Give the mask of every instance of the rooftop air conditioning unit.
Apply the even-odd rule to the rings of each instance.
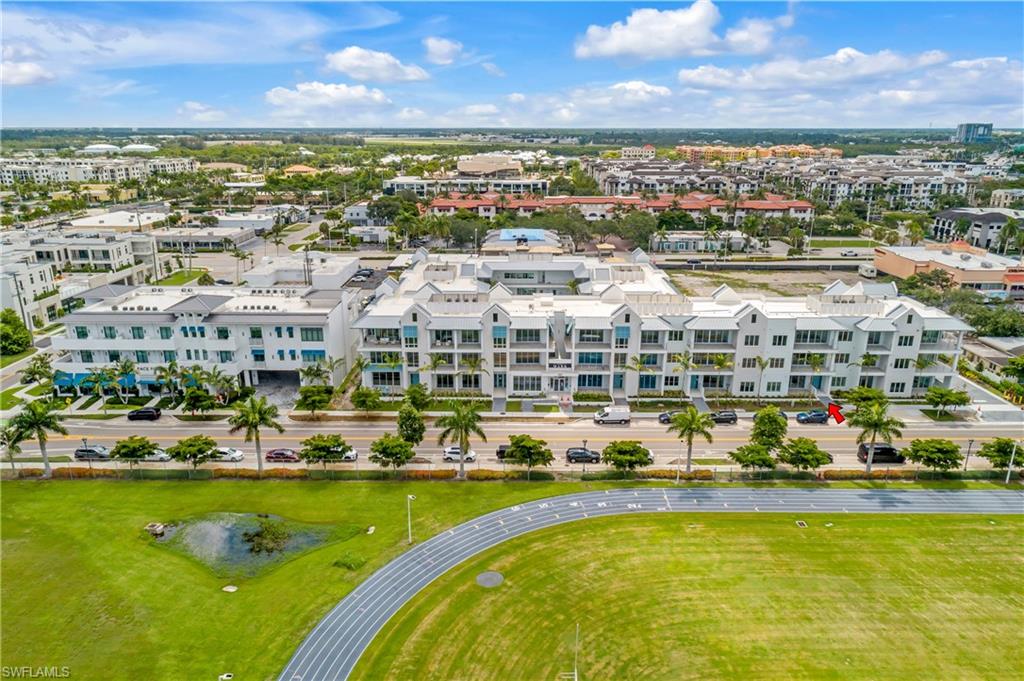
[[[960,255],[960,259],[963,261],[967,261],[971,259],[971,255],[965,253]]]
[[[990,269],[994,267],[993,263],[986,261],[982,261],[981,264],[982,268]]]

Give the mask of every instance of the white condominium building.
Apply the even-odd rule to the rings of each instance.
[[[286,376],[293,380],[298,369],[327,357],[346,360],[336,371],[340,373],[350,364],[353,350],[348,326],[358,306],[353,290],[324,290],[296,287],[255,288],[142,286],[138,287],[110,287],[81,294],[87,305],[64,317],[67,335],[53,340],[54,350],[67,354],[53,365],[62,372],[56,384],[66,390],[78,389],[92,370],[129,358],[137,364],[136,374],[127,382],[157,392],[156,369],[175,360],[182,368],[197,365],[207,370],[216,367],[226,374],[237,377],[241,385],[257,385],[262,377]]]
[[[741,296],[724,285],[708,298],[688,298],[677,293],[664,272],[652,266],[643,251],[635,251],[628,261],[571,255],[513,254],[507,256],[431,255],[421,249],[398,281],[386,280],[353,327],[358,337],[358,353],[368,361],[362,381],[388,393],[420,382],[439,392],[460,391],[496,396],[559,396],[575,391],[607,394],[613,398],[684,393],[693,397],[721,394],[750,397],[819,394],[860,385],[876,387],[893,396],[911,396],[934,384],[949,385],[967,325],[941,311],[899,296],[894,285],[845,285],[838,281],[817,295],[782,298]]]
[[[195,159],[187,158],[63,158],[50,156],[42,158],[0,158],[0,185],[10,185],[21,182],[48,183],[85,182],[98,182],[111,183],[137,179],[144,179],[154,174],[173,174],[198,171],[199,165]]]

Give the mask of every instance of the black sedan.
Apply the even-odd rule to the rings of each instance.
[[[566,449],[566,459],[567,463],[600,463],[601,458],[599,452],[579,447]]]
[[[712,412],[711,417],[714,423],[719,424],[736,424],[738,421],[738,417],[735,411],[731,410],[722,410],[720,411]]]
[[[681,411],[678,410],[674,410],[661,413],[658,417],[659,423],[666,424],[670,423],[673,417]]]
[[[159,419],[161,415],[161,411],[159,408],[151,407],[145,407],[130,411],[127,415],[128,421],[143,420],[147,420],[154,421]]]

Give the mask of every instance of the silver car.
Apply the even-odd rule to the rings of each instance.
[[[171,456],[163,449],[158,448],[150,455],[142,459],[143,462],[166,462],[171,460]]]
[[[215,450],[215,459],[219,461],[240,462],[244,460],[244,455],[242,451],[236,448],[226,447],[220,447]]]

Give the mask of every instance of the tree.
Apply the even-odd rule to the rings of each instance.
[[[947,407],[967,406],[970,402],[970,398],[968,393],[964,390],[958,390],[938,385],[933,385],[928,388],[924,398],[927,404],[934,408],[938,409],[939,413],[945,413]]]
[[[297,409],[310,411],[311,417],[315,417],[317,410],[324,410],[329,406],[334,390],[330,386],[314,385],[299,387],[299,397],[295,405]]]
[[[914,439],[908,447],[904,448],[902,452],[907,459],[915,463],[923,465],[934,470],[940,470],[944,471],[959,467],[963,461],[959,445],[948,439],[938,438]]]
[[[419,445],[422,441],[425,434],[425,424],[422,415],[412,404],[406,403],[400,408],[397,418],[396,430],[399,437],[414,446]]]
[[[744,469],[755,468],[773,469],[777,466],[774,458],[773,458],[770,450],[765,446],[761,444],[752,443],[743,445],[728,453],[729,458],[738,464]]]
[[[161,394],[166,386],[170,386],[173,392],[177,390],[178,383],[181,377],[181,371],[177,361],[172,360],[166,365],[158,366],[155,370],[155,378],[160,388]]]
[[[1019,383],[1024,383],[1024,356],[1020,356],[1009,359],[1007,366],[1003,368],[1002,373],[1007,376],[1014,377]]]
[[[370,461],[384,468],[392,468],[396,471],[410,462],[414,456],[413,444],[399,436],[388,434],[384,434],[370,445],[371,454],[369,456]]]
[[[205,413],[215,408],[217,403],[213,395],[201,388],[195,387],[190,387],[186,391],[183,401],[183,407],[189,410],[193,416],[198,412]]]
[[[32,345],[32,335],[19,315],[12,308],[4,308],[0,314],[0,355],[14,355],[25,351]]]
[[[995,469],[1007,469],[1012,458],[1016,467],[1020,468],[1024,467],[1024,442],[1015,442],[1013,438],[996,438],[983,444],[978,451],[978,455],[988,460]],[[1014,452],[1015,443],[1017,448],[1016,456]]]
[[[383,404],[379,390],[365,386],[361,386],[353,391],[351,396],[351,400],[354,407],[365,412],[379,410]]]
[[[851,404],[856,408],[860,408],[873,403],[880,403],[884,404],[889,401],[884,392],[878,389],[864,386],[857,386],[847,391],[844,395],[845,401]]]
[[[211,286],[215,285],[215,280],[208,272],[204,272],[200,274],[197,280],[197,284],[201,286]]]
[[[112,458],[122,461],[128,462],[130,468],[134,468],[135,464],[153,455],[158,449],[157,444],[145,436],[132,435],[116,443],[111,452]]]
[[[511,435],[509,447],[505,454],[505,460],[517,464],[527,466],[527,480],[530,479],[532,468],[536,466],[548,466],[554,461],[554,456],[546,441],[534,438],[526,434],[520,435]]]
[[[680,441],[685,443],[687,447],[686,460],[686,472],[691,473],[693,443],[696,437],[700,436],[706,440],[709,444],[713,442],[712,431],[715,425],[714,421],[709,414],[699,412],[693,405],[673,415],[667,431],[676,434]],[[677,475],[676,482],[679,483],[678,467],[677,463]]]
[[[245,430],[245,441],[254,443],[259,475],[261,478],[263,470],[263,461],[260,436],[260,428],[271,428],[280,433],[284,433],[284,428],[277,420],[279,413],[278,407],[268,403],[265,396],[256,397],[252,396],[247,400],[234,405],[235,413],[227,420],[231,427],[229,432],[233,434],[241,430]]]
[[[168,448],[167,452],[173,460],[190,464],[192,468],[188,476],[200,465],[214,459],[216,455],[217,442],[210,437],[205,435],[194,435],[181,440],[175,445]]]
[[[311,385],[314,384],[324,385],[328,383],[328,371],[324,364],[317,362],[302,367],[298,372],[303,383]]]
[[[789,440],[778,449],[778,460],[799,470],[813,470],[832,462],[832,457],[818,446],[817,442],[810,438],[798,437]]]
[[[335,462],[343,460],[344,454],[352,449],[339,434],[316,434],[300,442],[301,448],[298,455],[307,465],[311,463],[321,463],[325,471],[328,462]]]
[[[471,402],[452,401],[452,412],[437,419],[436,426],[441,429],[438,439],[438,444],[442,446],[446,444],[458,444],[461,452],[459,466],[459,479],[465,479],[464,457],[470,450],[470,436],[475,435],[485,442],[487,441],[486,435],[480,425],[480,415],[477,406]]]
[[[50,354],[40,353],[33,356],[26,367],[21,373],[22,379],[24,382],[41,384],[45,382],[52,382],[53,375],[52,362]]]
[[[750,442],[763,447],[771,453],[781,447],[787,431],[788,425],[786,417],[782,415],[778,408],[770,405],[757,411],[754,417],[754,422],[750,437]]]
[[[46,447],[49,433],[67,435],[68,432],[61,423],[62,418],[57,412],[52,402],[48,400],[37,400],[28,403],[21,412],[17,414],[11,422],[12,426],[26,437],[32,436],[37,440],[44,465],[44,478],[49,478],[52,474]]]
[[[692,360],[692,355],[688,350],[681,353],[676,353],[669,356],[669,362],[677,365],[672,369],[673,373],[680,373],[680,399],[685,405],[686,391],[688,383],[687,378],[687,372],[696,367]]]
[[[432,399],[425,385],[417,383],[409,386],[405,391],[404,398],[405,402],[413,407],[418,411],[424,411],[431,405]]]
[[[624,478],[627,471],[632,471],[637,468],[646,466],[651,463],[649,450],[637,441],[611,441],[602,452],[602,461],[623,473]]]
[[[865,472],[870,475],[873,462],[874,451],[877,439],[882,439],[886,444],[891,444],[894,438],[902,437],[902,429],[905,424],[900,420],[888,415],[888,404],[884,402],[871,402],[856,409],[847,419],[848,426],[862,429],[855,440],[859,444],[870,442],[867,455]]]
[[[126,386],[130,379],[134,378],[136,371],[136,363],[128,357],[124,357],[115,363],[112,369],[112,375],[116,384],[116,390],[119,398],[123,404],[127,404],[127,399]]]
[[[26,434],[21,431],[13,425],[9,424],[0,428],[0,445],[5,451],[11,465],[12,471],[16,471],[15,461],[14,460],[17,455],[22,453],[20,444],[26,439]]]

